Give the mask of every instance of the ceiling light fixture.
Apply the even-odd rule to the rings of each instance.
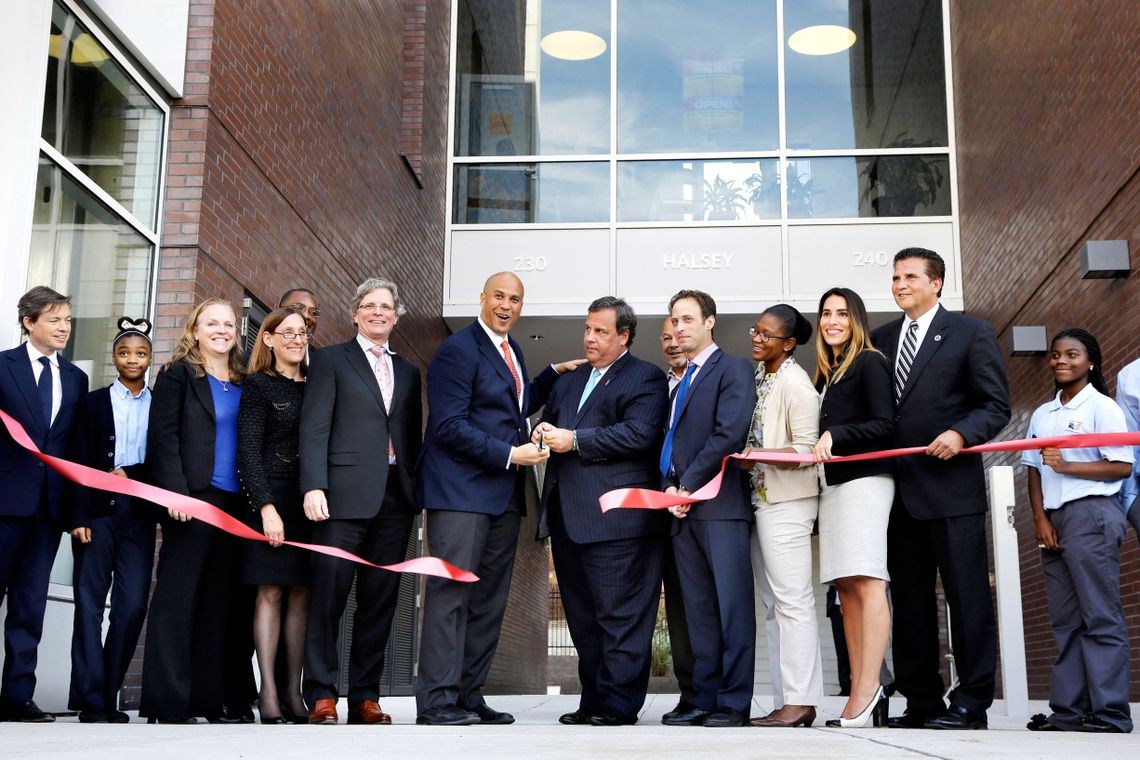
[[[574,61],[591,59],[601,55],[607,50],[607,43],[603,38],[593,33],[576,30],[567,30],[550,33],[543,37],[540,43],[541,49],[550,56],[561,59]]]
[[[856,42],[855,32],[846,27],[837,25],[815,25],[800,29],[791,35],[788,40],[788,45],[793,51],[806,55],[820,56],[838,53],[848,49]]]

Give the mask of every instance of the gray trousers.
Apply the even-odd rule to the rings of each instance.
[[[1042,551],[1042,565],[1045,577],[1051,622],[1059,650],[1052,673],[1050,722],[1064,729],[1076,729],[1084,718],[1094,717],[1130,733],[1133,727],[1129,705],[1129,642],[1120,594],[1120,550],[1125,530],[1125,517],[1115,497],[1092,496],[1071,501],[1047,513],[1058,535],[1060,551]]]
[[[430,708],[453,705],[470,709],[485,704],[482,692],[498,643],[512,577],[520,520],[519,500],[515,497],[503,515],[493,516],[477,513],[428,509],[425,517],[427,553],[475,573],[481,579],[473,584],[432,577],[427,578],[424,600],[423,620],[416,692],[417,710],[421,713]]]
[[[1130,522],[1139,541],[1140,539],[1140,497],[1136,497],[1132,502],[1127,513],[1128,522]]]

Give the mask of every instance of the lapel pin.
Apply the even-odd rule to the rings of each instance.
[[[942,337],[940,334],[934,336],[934,341],[937,342],[941,341]]]

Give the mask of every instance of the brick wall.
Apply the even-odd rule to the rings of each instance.
[[[1065,327],[1085,327],[1100,339],[1111,391],[1117,370],[1140,355],[1140,272],[1135,264],[1140,246],[1140,121],[1140,74],[1134,40],[1140,37],[1140,16],[1130,0],[1106,0],[1093,6],[1023,0],[998,3],[951,0],[951,19],[963,274],[966,311],[991,321],[1008,352],[1012,325],[1045,325],[1050,335]],[[1032,698],[1047,698],[1055,645],[1049,626],[1044,587],[1021,466],[1017,466],[1018,521],[1030,691]],[[1008,357],[1007,362],[1015,416],[1003,437],[1022,437],[1032,411],[1051,396],[1052,381],[1045,357]],[[1127,239],[1134,263],[1131,277],[1118,280],[1080,280],[1078,248],[1088,239]],[[1133,652],[1140,651],[1140,555],[1135,534],[1129,529],[1122,555],[1122,592]],[[1132,658],[1132,700],[1140,698],[1140,658]],[[1016,464],[1017,456],[992,457],[991,464]]]
[[[447,331],[441,317],[445,197],[449,6],[420,0],[312,3],[302,0],[191,1],[185,98],[172,102],[156,323],[156,364],[166,360],[193,304],[208,296],[221,295],[239,304],[246,290],[270,305],[289,287],[306,286],[317,292],[323,311],[317,345],[347,340],[354,333],[347,310],[357,283],[371,275],[387,276],[398,283],[408,309],[393,338],[396,350],[423,369]],[[126,690],[129,704],[136,702],[140,661],[137,657]]]

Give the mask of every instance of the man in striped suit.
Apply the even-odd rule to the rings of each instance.
[[[660,593],[664,552],[669,522],[666,514],[645,510],[615,510],[603,515],[597,499],[608,490],[625,487],[658,487],[661,481],[656,468],[668,400],[666,380],[658,368],[629,354],[636,332],[637,317],[625,300],[603,296],[590,305],[585,323],[584,346],[590,369],[564,374],[556,381],[532,440],[549,446],[552,453],[545,476],[542,503],[550,533],[552,553],[570,632],[578,651],[582,694],[578,710],[561,716],[560,723],[612,726],[634,723],[645,698],[649,678],[651,645]]]

